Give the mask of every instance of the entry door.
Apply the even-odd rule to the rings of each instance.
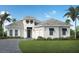
[[[32,30],[27,30],[27,38],[31,38],[31,34]]]

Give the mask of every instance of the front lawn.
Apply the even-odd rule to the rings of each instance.
[[[71,52],[75,53],[79,53],[79,40],[56,40],[48,41],[50,40],[46,41],[32,40],[21,40],[19,46],[22,52],[27,53],[73,53]]]

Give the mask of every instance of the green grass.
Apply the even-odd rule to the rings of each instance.
[[[21,40],[19,46],[22,52],[27,53],[79,53],[79,40],[59,40],[45,41],[31,40]]]

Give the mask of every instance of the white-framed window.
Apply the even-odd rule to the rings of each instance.
[[[9,35],[12,36],[13,36],[13,30],[9,30]]]
[[[18,30],[15,30],[15,36],[18,36]]]
[[[68,28],[62,28],[62,35],[66,35],[67,29]]]
[[[49,28],[49,35],[53,35],[54,28]]]

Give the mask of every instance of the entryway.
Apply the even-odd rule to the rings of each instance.
[[[32,38],[32,27],[27,27],[27,38]]]

